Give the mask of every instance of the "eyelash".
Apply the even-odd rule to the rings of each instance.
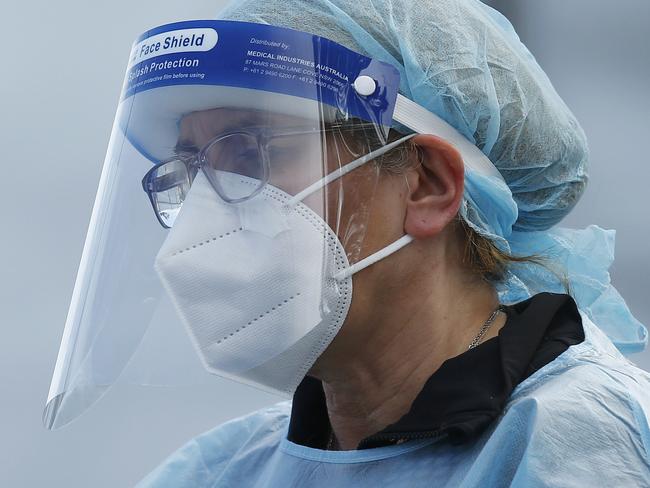
[[[197,156],[198,154],[198,150],[179,149],[175,149],[174,152],[175,156],[182,159],[189,159]]]

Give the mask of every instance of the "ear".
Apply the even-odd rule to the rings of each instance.
[[[422,164],[408,171],[406,177],[408,185],[404,228],[405,232],[416,238],[425,238],[438,235],[456,215],[462,200],[464,188],[464,163],[460,154],[449,142],[436,136],[420,134],[411,139],[421,150],[422,156]]]

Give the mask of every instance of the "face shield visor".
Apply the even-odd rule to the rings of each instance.
[[[344,323],[352,298],[352,274],[408,244],[411,236],[404,236],[381,249],[367,249],[364,240],[380,171],[372,160],[407,141],[414,132],[435,133],[457,144],[468,164],[488,175],[497,172],[482,154],[439,118],[397,94],[400,74],[391,65],[373,60],[326,39],[285,28],[232,21],[191,21],[162,26],[146,33],[134,42],[44,414],[44,423],[49,429],[67,424],[99,398],[120,378],[140,384],[181,384],[216,375],[289,396]],[[402,133],[388,132],[395,121],[403,126]]]

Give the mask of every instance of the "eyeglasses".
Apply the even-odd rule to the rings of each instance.
[[[260,192],[269,181],[270,168],[292,161],[305,161],[300,157],[301,151],[323,147],[325,133],[335,131],[343,132],[360,130],[373,132],[377,129],[373,124],[365,123],[336,125],[309,130],[290,129],[276,130],[265,127],[250,127],[245,129],[220,133],[197,152],[177,147],[178,154],[159,163],[146,173],[142,180],[142,186],[149,198],[155,213],[161,225],[166,228],[171,228],[194,179],[199,170],[203,170],[205,176],[220,198],[229,203],[238,203],[248,200]],[[257,182],[257,185],[241,185],[235,188],[225,184],[224,176],[232,173],[246,176]]]

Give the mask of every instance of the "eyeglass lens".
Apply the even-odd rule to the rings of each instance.
[[[191,182],[187,167],[185,163],[179,160],[171,160],[155,168],[150,178],[150,195],[156,211],[163,225],[171,227],[190,188]]]
[[[234,133],[218,139],[213,142],[205,149],[202,164],[202,168],[211,184],[223,199],[229,202],[242,200],[252,196],[263,183],[264,177],[264,166],[257,138],[251,134],[241,133]],[[252,179],[249,184],[235,185],[227,184],[232,175],[242,175]]]

